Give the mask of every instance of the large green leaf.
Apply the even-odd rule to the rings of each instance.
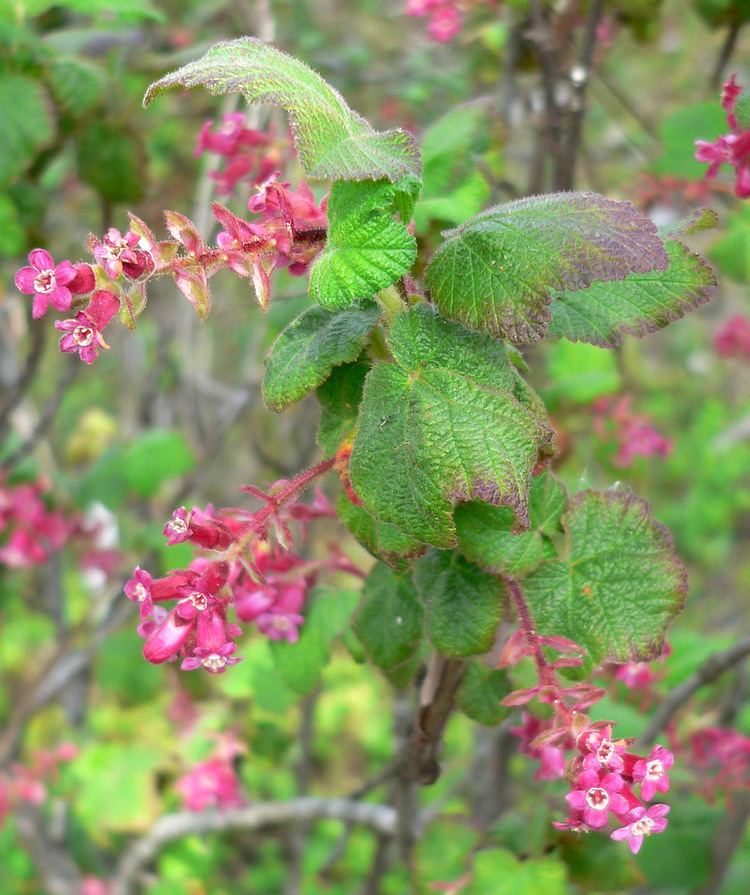
[[[351,481],[363,504],[376,518],[391,523],[410,536],[438,547],[452,547],[456,540],[452,509],[457,503],[474,499],[511,507],[521,525],[528,522],[528,480],[540,454],[550,451],[553,438],[542,403],[509,363],[503,346],[486,335],[471,333],[439,317],[423,304],[398,315],[387,338],[395,363],[378,363],[367,376],[350,465]]]
[[[268,354],[263,384],[263,398],[270,409],[278,412],[304,397],[328,378],[333,368],[357,358],[369,333],[376,324],[380,313],[375,305],[364,308],[354,308],[343,312],[331,313],[320,308],[309,308],[287,326],[277,338]]]
[[[0,79],[0,186],[8,183],[24,171],[32,162],[37,153],[50,144],[55,134],[55,123],[52,104],[43,85],[32,78],[18,74],[9,74],[5,72]]]
[[[416,240],[394,214],[396,198],[399,193],[406,193],[407,199],[414,194],[412,189],[417,182],[410,177],[402,189],[386,180],[375,182],[340,182],[333,184],[327,208],[329,221],[328,240],[324,250],[315,261],[310,272],[310,293],[321,305],[331,308],[344,308],[357,299],[367,299],[393,283],[411,268],[416,256]]]
[[[392,524],[376,520],[364,507],[354,505],[342,490],[337,505],[337,514],[339,518],[359,542],[374,556],[396,569],[406,565],[405,560],[422,554],[428,548],[425,544],[399,530]]]
[[[607,661],[650,660],[661,653],[667,624],[682,608],[686,590],[686,574],[666,528],[652,519],[646,502],[633,496],[619,493],[586,491],[576,496],[563,518],[566,535],[565,560],[545,562],[525,579],[524,587],[536,626],[540,633],[567,637],[586,649],[594,665]]]
[[[426,633],[434,648],[444,656],[462,657],[480,654],[489,651],[493,644],[497,627],[502,617],[505,598],[505,590],[500,578],[488,574],[456,552],[432,550],[417,561],[414,568],[414,580],[425,610]]]
[[[514,519],[512,511],[506,507],[496,507],[477,502],[462,504],[457,507],[455,517],[460,551],[470,560],[488,571],[516,576],[526,574],[542,562],[546,555],[544,535],[560,531],[560,518],[566,506],[567,497],[564,485],[551,473],[546,471],[532,478],[530,489],[529,514],[531,530],[527,532],[514,532]]]
[[[716,283],[713,273],[700,257],[678,241],[671,240],[666,243],[670,261],[668,269],[629,274],[624,280],[609,282],[598,282],[583,290],[562,292],[556,295],[551,305],[552,319],[549,333],[605,347],[617,347],[625,335],[642,336],[664,327],[710,299]]]
[[[667,268],[669,258],[653,223],[628,202],[615,201],[593,193],[560,193],[523,199],[489,209],[466,222],[462,227],[446,233],[447,240],[438,248],[427,269],[427,282],[437,307],[444,316],[514,342],[528,342],[542,338],[551,318],[549,306],[555,291],[582,289],[597,281],[621,280],[631,273]]]
[[[279,105],[289,113],[295,145],[305,171],[311,176],[339,180],[387,179],[395,181],[409,174],[420,175],[419,153],[412,135],[401,129],[379,132],[374,130],[366,120],[350,109],[341,95],[305,64],[256,39],[248,37],[215,45],[201,58],[167,75],[151,85],[144,99],[144,106],[165,89],[176,86],[193,87],[201,84],[214,94],[241,92],[250,103]]]
[[[385,670],[394,669],[402,665],[414,654],[420,643],[423,629],[422,609],[409,576],[398,574],[379,562],[372,569],[364,585],[360,604],[353,618],[352,629],[364,647],[368,657],[374,664]]]
[[[321,417],[316,439],[328,457],[337,452],[341,444],[352,436],[355,428],[359,406],[361,401],[364,381],[369,368],[365,363],[355,362],[336,367],[332,371],[330,377],[318,388],[316,393],[321,407]]]

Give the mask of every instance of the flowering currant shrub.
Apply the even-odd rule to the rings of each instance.
[[[642,337],[661,329],[710,298],[715,277],[682,238],[716,222],[709,210],[662,231],[630,204],[593,193],[564,192],[526,198],[486,209],[448,232],[431,257],[421,258],[411,222],[421,187],[421,153],[414,137],[402,130],[376,131],[310,68],[253,38],[215,45],[204,57],[155,82],[146,95],[147,105],[167,88],[205,86],[213,95],[240,91],[249,102],[279,105],[289,113],[294,147],[309,178],[332,182],[327,198],[319,203],[308,185],[280,181],[272,137],[248,128],[238,113],[202,130],[198,146],[228,160],[217,180],[229,190],[242,177],[257,185],[243,216],[214,203],[219,236],[208,245],[193,222],[177,211],[164,212],[169,237],[161,241],[146,223],[131,214],[129,228],[89,238],[93,264],[56,263],[44,250],[34,250],[16,282],[41,317],[49,307],[75,315],[55,324],[63,333],[61,347],[91,364],[105,344],[103,331],[117,317],[131,329],[144,311],[152,278],[169,276],[202,318],[211,311],[210,279],[223,268],[251,281],[261,308],[269,307],[274,269],[308,277],[311,305],[282,331],[268,353],[262,389],[267,408],[279,413],[314,392],[320,405],[320,463],[266,489],[244,486],[249,506],[177,508],[163,530],[169,544],[188,542],[195,550],[194,561],[159,578],[137,567],[124,592],[138,607],[144,657],[151,663],[177,662],[186,671],[226,673],[242,658],[242,625],[253,624],[292,661],[315,607],[311,585],[331,571],[365,578],[351,626],[362,654],[399,688],[423,675],[420,716],[398,760],[401,777],[428,785],[438,777],[441,733],[453,708],[484,724],[497,724],[523,706],[516,734],[526,755],[539,762],[538,779],[566,779],[568,813],[556,825],[574,831],[605,830],[637,852],[645,837],[665,830],[672,753],[663,745],[638,750],[628,732],[586,715],[605,693],[590,680],[598,667],[613,662],[633,677],[664,650],[666,629],[684,603],[687,576],[669,535],[640,497],[618,490],[569,492],[552,470],[557,438],[544,404],[527,380],[523,348],[548,337],[616,349],[626,335]],[[334,514],[377,561],[366,575],[334,549],[324,561],[303,561],[296,547],[310,524]],[[187,805],[242,804],[227,758],[217,754],[181,780],[179,788]],[[668,454],[671,445],[625,402],[599,408],[616,426],[622,466],[638,455]],[[329,472],[342,483],[335,509],[319,491],[308,503],[303,495]]]

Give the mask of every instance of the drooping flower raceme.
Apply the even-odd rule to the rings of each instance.
[[[717,138],[713,143],[703,140],[696,140],[695,159],[710,165],[705,177],[712,178],[716,176],[722,165],[726,164],[733,168],[735,173],[734,192],[740,198],[750,198],[750,110],[745,102],[747,95],[743,96],[743,89],[737,83],[735,74],[723,85],[721,104],[727,114],[727,122],[730,128],[730,132]]]

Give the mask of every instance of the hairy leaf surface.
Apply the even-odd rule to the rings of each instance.
[[[595,283],[586,289],[562,292],[556,295],[551,305],[552,321],[550,327],[550,334],[605,347],[615,347],[621,343],[625,335],[642,336],[659,330],[710,299],[716,283],[713,273],[697,254],[691,252],[680,242],[671,240],[666,243],[670,262],[667,270],[654,270],[644,273],[634,273],[619,281]]]
[[[456,541],[453,510],[457,503],[474,499],[511,507],[519,523],[528,524],[528,480],[540,453],[549,452],[553,439],[542,403],[508,361],[503,345],[483,334],[471,333],[441,318],[426,306],[419,305],[397,316],[387,338],[395,363],[378,363],[367,376],[350,466],[352,484],[366,507],[376,518],[391,523],[410,536],[438,547],[453,547]]]
[[[369,333],[377,323],[380,313],[376,305],[363,308],[353,308],[343,312],[331,313],[320,308],[309,308],[287,326],[276,339],[268,355],[263,383],[263,394],[266,405],[272,410],[279,412],[325,382],[334,367],[356,360]]]
[[[561,193],[523,199],[488,209],[446,235],[446,241],[438,248],[427,269],[427,283],[440,313],[473,329],[484,330],[517,343],[539,340],[544,335],[551,317],[549,306],[555,291],[582,289],[597,281],[621,280],[631,273],[667,268],[668,256],[654,224],[628,202],[615,201],[593,193]]]
[[[424,553],[427,545],[404,533],[391,524],[377,520],[363,507],[354,505],[343,491],[339,497],[336,508],[338,517],[361,544],[374,556],[394,568],[399,569],[407,567],[406,560]]]
[[[334,455],[342,443],[353,434],[356,424],[358,411],[362,396],[364,381],[369,368],[365,363],[355,362],[336,367],[332,371],[330,377],[318,388],[316,393],[321,407],[321,416],[317,436],[318,442],[328,457]]]
[[[144,99],[146,107],[161,91],[176,86],[191,87],[203,85],[213,94],[242,93],[250,103],[278,105],[289,113],[295,145],[304,169],[310,176],[338,180],[386,179],[395,181],[409,174],[420,176],[420,156],[413,136],[400,128],[379,133],[363,118],[349,108],[342,96],[319,75],[302,62],[254,38],[245,37],[215,45],[201,58],[167,75],[151,85]]]
[[[607,661],[650,660],[661,652],[667,623],[682,609],[686,590],[686,572],[675,552],[668,530],[652,518],[646,502],[630,495],[588,491],[575,496],[563,519],[566,535],[565,560],[544,563],[525,579],[524,587],[537,630],[543,634],[561,635],[581,644],[587,651],[594,665]]]

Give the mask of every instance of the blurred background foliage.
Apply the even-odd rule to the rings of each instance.
[[[288,475],[314,460],[316,409],[309,400],[282,417],[271,416],[259,403],[263,355],[277,333],[308,301],[301,280],[277,278],[271,310],[264,317],[247,286],[227,276],[216,281],[214,311],[204,326],[170,285],[158,284],[136,332],[114,334],[111,348],[91,370],[58,353],[48,333],[30,390],[0,447],[0,459],[13,457],[9,482],[47,477],[58,506],[84,512],[96,501],[116,515],[121,562],[106,582],[91,582],[74,550],[29,571],[0,570],[0,727],[6,758],[22,761],[38,749],[72,739],[81,750],[50,787],[49,811],[65,813],[64,843],[91,875],[106,877],[129,835],[144,832],[162,813],[180,807],[174,779],[212,752],[217,732],[230,731],[247,747],[236,766],[252,802],[299,793],[346,794],[383,769],[393,755],[393,707],[406,699],[362,663],[361,647],[345,629],[358,597],[334,579],[338,598],[312,618],[292,660],[260,638],[243,644],[244,662],[217,679],[185,675],[143,663],[129,603],[101,633],[130,567],[147,556],[156,574],[187,563],[191,551],[164,547],[160,527],[178,501],[232,505],[243,482],[263,484]],[[527,10],[523,0],[477,9],[453,43],[435,44],[399,0],[272,0],[5,0],[0,7],[0,382],[9,393],[35,337],[12,277],[28,249],[43,244],[58,257],[81,258],[87,233],[125,227],[128,208],[158,229],[163,208],[182,210],[207,230],[213,158],[193,158],[201,123],[239,107],[233,97],[220,102],[201,91],[168,96],[145,112],[139,103],[148,83],[220,40],[257,32],[311,64],[377,126],[408,126],[422,137],[426,185],[416,211],[416,234],[428,254],[445,230],[486,206],[526,193],[533,179],[535,135],[540,114],[538,70],[518,32]],[[525,350],[533,382],[548,403],[563,446],[555,468],[571,487],[618,487],[650,498],[656,517],[669,525],[690,572],[690,596],[655,692],[666,694],[713,652],[746,632],[750,583],[750,366],[748,358],[719,356],[713,334],[733,313],[750,313],[750,213],[719,180],[715,189],[701,186],[704,167],[693,160],[693,140],[714,138],[726,128],[714,74],[730,34],[739,83],[750,83],[750,9],[743,0],[628,0],[609,4],[613,33],[592,83],[577,186],[632,200],[665,224],[704,202],[719,210],[720,228],[691,239],[713,261],[722,284],[715,301],[661,333],[612,351],[560,341]],[[563,785],[532,780],[532,762],[516,753],[506,756],[504,789],[488,796],[485,755],[498,747],[498,733],[458,716],[448,726],[443,777],[422,796],[439,817],[416,846],[420,892],[466,872],[468,856],[481,840],[468,895],[603,892],[745,895],[750,874],[750,848],[736,848],[720,888],[710,889],[713,839],[734,796],[718,788],[707,795],[689,766],[677,771],[669,832],[648,842],[638,858],[603,838],[559,835],[549,822],[560,815]],[[367,889],[377,843],[372,833],[326,820],[307,830],[304,847],[277,834],[188,836],[164,849],[146,886],[150,895],[407,892],[409,875],[398,863]],[[594,425],[622,395],[672,444],[667,456],[638,457],[623,466],[611,422]],[[731,724],[750,737],[746,674],[742,668],[706,691],[676,737],[702,724]],[[12,816],[0,830],[2,895],[45,895]],[[637,737],[654,708],[608,677],[611,696],[595,710]],[[33,704],[34,681],[55,671],[63,646],[86,659],[63,696]],[[307,543],[312,556],[342,532],[328,522]],[[33,452],[18,453],[51,406],[55,412]],[[184,697],[199,714],[186,733],[174,706]],[[371,560],[353,541],[345,549],[364,568]],[[264,110],[258,122],[285,126],[275,113]],[[303,882],[290,889],[290,866]]]

